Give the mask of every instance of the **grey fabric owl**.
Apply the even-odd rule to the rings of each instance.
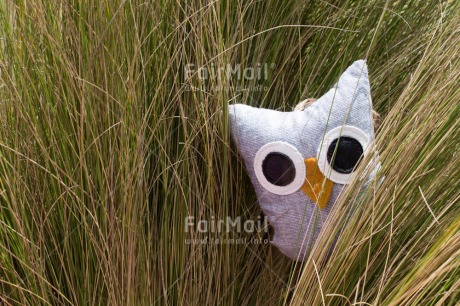
[[[332,208],[340,192],[352,178],[358,165],[373,145],[374,135],[370,89],[367,67],[364,59],[353,63],[341,76],[337,84],[318,100],[302,111],[282,112],[239,104],[229,106],[231,134],[244,161],[246,169],[254,186],[260,206],[274,230],[272,242],[284,255],[296,260],[303,260],[315,241]]]

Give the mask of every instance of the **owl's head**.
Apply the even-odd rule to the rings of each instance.
[[[367,67],[365,61],[361,60],[353,63],[341,76],[337,84],[314,103],[302,111],[282,112],[239,104],[229,106],[231,133],[241,155],[256,192],[260,206],[274,230],[272,243],[284,254],[293,259],[302,260],[316,239],[334,203],[344,186],[350,182],[355,173],[356,168],[372,146],[374,139],[374,132],[370,91]]]

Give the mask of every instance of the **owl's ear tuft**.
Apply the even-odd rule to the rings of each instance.
[[[367,66],[365,60],[357,60],[340,76],[339,82],[316,102],[321,111],[328,119],[328,124],[332,127],[338,126],[344,124],[352,125],[360,128],[368,133],[373,139],[373,125],[372,104],[369,79]]]
[[[249,138],[251,138],[252,131],[251,130],[252,123],[258,118],[254,113],[255,109],[250,106],[242,104],[234,104],[228,106],[229,121],[230,127],[230,131],[231,137],[235,143],[238,147],[242,146],[246,146]]]
[[[239,109],[238,104],[234,104],[236,105],[229,105],[228,108],[230,131],[232,139],[236,142],[238,142],[237,138],[239,133],[238,128],[238,123],[240,116],[238,109]]]

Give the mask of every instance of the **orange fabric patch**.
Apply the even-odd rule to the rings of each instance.
[[[320,170],[317,164],[317,158],[309,158],[304,160],[306,167],[306,179],[304,184],[301,188],[304,193],[318,205],[321,209],[325,208],[330,197],[333,185],[333,182],[325,177]]]

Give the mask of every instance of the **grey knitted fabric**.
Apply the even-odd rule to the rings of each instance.
[[[360,141],[367,150],[371,147],[374,139],[371,98],[367,67],[364,60],[360,60],[353,63],[341,76],[337,84],[318,100],[303,111],[283,112],[266,109],[256,108],[241,104],[229,105],[229,111],[232,137],[245,163],[246,168],[256,192],[260,206],[274,230],[274,234],[272,242],[281,252],[292,259],[303,260],[315,241],[337,198],[347,181],[352,175],[339,174],[335,177],[320,164],[319,167],[326,177],[334,181],[331,194],[326,206],[323,210],[299,188],[288,194],[282,194],[273,191],[276,186],[272,189],[261,183],[261,171],[255,161],[257,152],[265,145],[276,142],[290,145],[296,149],[303,159],[315,157],[320,162],[325,163],[324,158],[320,161],[324,149],[325,137],[329,132],[339,130],[344,132],[339,136],[346,136],[354,137],[353,131],[358,129],[366,141]],[[297,176],[303,173],[296,169]]]

